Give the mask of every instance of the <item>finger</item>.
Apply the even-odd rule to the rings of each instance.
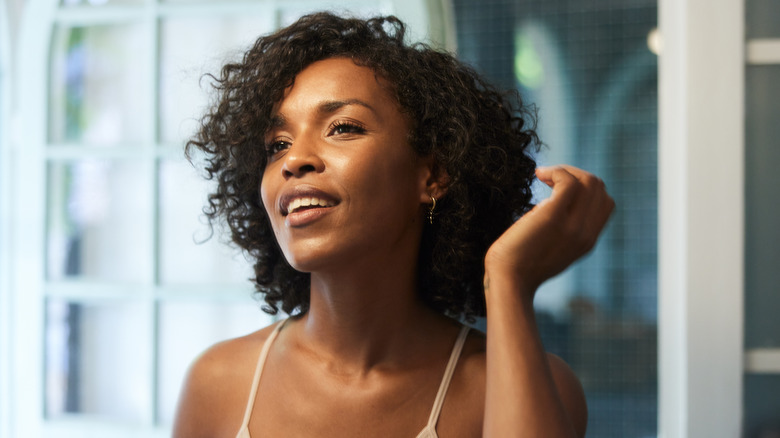
[[[581,212],[584,216],[591,219],[601,217],[601,212],[605,206],[604,201],[608,196],[605,183],[599,178],[589,173],[583,172],[573,174],[582,187],[581,195],[575,203],[574,208]]]
[[[576,197],[578,184],[577,180],[574,176],[561,166],[543,167],[537,168],[536,173],[538,179],[547,185],[552,188],[552,193],[549,199],[555,206],[556,209],[564,209],[569,207]]]
[[[580,229],[583,248],[587,253],[595,244],[598,237],[603,230],[614,208],[614,202],[607,192],[605,184],[600,179],[588,174],[581,177],[581,181],[584,187],[582,196],[577,200],[572,208],[572,215],[581,215],[577,218],[580,222]]]
[[[554,171],[554,167],[540,166],[535,169],[535,174],[538,179],[549,186],[552,185],[552,180],[551,176],[553,171]]]
[[[606,225],[608,221],[615,209],[616,205],[615,201],[611,196],[607,195],[603,200],[602,208],[600,212],[602,216],[599,216],[600,220],[600,225],[602,228]]]
[[[604,192],[604,195],[598,197],[590,208],[587,215],[584,219],[581,231],[585,234],[583,239],[586,243],[588,252],[595,244],[598,238],[603,231],[614,209],[615,205],[614,200]]]
[[[593,174],[584,170],[568,165],[561,165],[560,167],[574,177],[581,187],[572,209],[576,212],[584,213],[586,217],[599,217],[596,213],[601,211],[603,208],[602,200],[608,196],[604,182]]]
[[[586,211],[586,216],[598,231],[603,227],[614,209],[614,201],[610,196],[607,191],[606,185],[603,180],[585,171],[573,172],[573,175],[580,180],[585,188],[587,195],[582,198],[589,198],[585,205]]]
[[[605,225],[614,207],[614,200],[607,194],[604,182],[593,174],[572,166],[562,165],[555,168],[541,168],[540,179],[553,187],[553,196],[563,194],[573,196],[566,209],[565,216],[561,218],[565,224],[565,228],[570,230],[572,243],[577,242],[583,253],[588,251],[592,248]],[[565,181],[566,188],[562,189],[558,183]]]
[[[562,164],[557,167],[560,167],[579,179],[583,179],[593,174],[581,168],[565,164]]]

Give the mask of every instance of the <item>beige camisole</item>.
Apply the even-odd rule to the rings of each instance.
[[[469,327],[463,326],[454,345],[429,417],[428,423],[417,436],[417,438],[438,438],[436,427],[445,396],[468,333]],[[263,369],[271,346],[275,340],[284,322],[280,322],[265,342],[259,356],[243,421],[237,435],[237,438],[251,438],[248,427]]]

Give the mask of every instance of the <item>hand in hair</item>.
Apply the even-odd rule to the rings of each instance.
[[[486,275],[512,276],[531,301],[536,290],[543,282],[561,272],[592,249],[614,208],[614,201],[607,193],[603,182],[592,174],[570,166],[538,168],[536,172],[538,178],[553,189],[551,197],[541,202],[517,221],[494,242],[487,252],[485,263]]]

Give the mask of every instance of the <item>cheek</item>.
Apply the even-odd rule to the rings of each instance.
[[[375,163],[370,166],[366,166],[366,171],[362,173],[360,180],[364,191],[373,201],[382,200],[380,204],[393,210],[405,209],[409,206],[416,206],[419,198],[418,191],[418,173],[408,158],[404,156],[395,156]]]
[[[272,212],[274,204],[274,197],[272,193],[271,187],[270,180],[266,178],[265,172],[261,178],[259,190],[261,200],[267,215],[272,218]]]

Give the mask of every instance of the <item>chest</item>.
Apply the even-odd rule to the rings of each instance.
[[[481,436],[484,405],[484,374],[481,370],[453,360],[448,363],[444,353],[434,355],[436,360],[419,361],[417,368],[378,372],[365,376],[356,376],[337,370],[313,366],[311,360],[300,360],[299,355],[286,354],[288,349],[278,348],[272,352],[265,363],[254,400],[249,421],[249,430],[252,438],[271,437],[400,437],[453,438]],[[448,367],[451,371],[451,378],[445,378]],[[435,430],[434,434],[420,432]]]
[[[427,424],[439,389],[440,377],[427,372],[407,373],[403,375],[383,375],[367,379],[358,379],[296,368],[287,364],[283,367],[268,362],[264,378],[259,385],[250,423],[253,438],[264,436],[305,437],[415,437]]]

